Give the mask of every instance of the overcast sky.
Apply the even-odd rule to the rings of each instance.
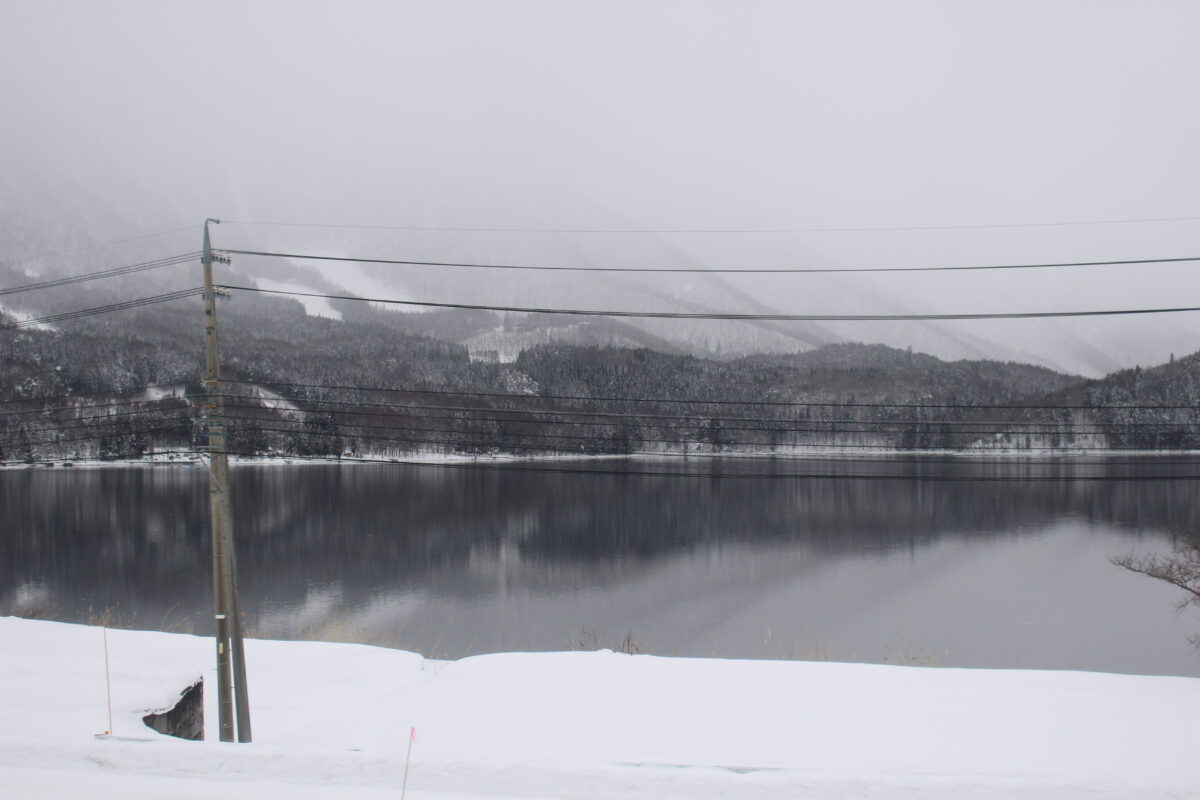
[[[194,223],[206,217],[358,224],[558,228],[724,229],[929,227],[1200,217],[1199,2],[1005,1],[990,2],[294,2],[1,2],[0,159],[11,193],[39,182],[119,207],[128,235]],[[722,267],[744,265],[901,265],[1156,257],[1200,254],[1200,221],[938,231],[670,235],[650,245],[636,236],[580,234],[546,249],[537,236],[432,234],[413,244],[425,256],[550,257],[636,264],[674,251],[683,262]],[[1161,302],[1200,304],[1200,284],[1191,267],[1052,278],[1021,292],[1079,307]],[[227,240],[296,244],[310,231],[226,229]],[[920,286],[962,300],[991,292],[989,283]],[[394,248],[398,242],[338,239],[335,246]]]

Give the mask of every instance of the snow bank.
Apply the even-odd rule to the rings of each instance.
[[[266,290],[282,292],[296,292],[301,294],[292,296],[293,299],[301,303],[305,310],[307,316],[317,316],[329,318],[338,321],[343,321],[343,314],[339,311],[334,309],[327,298],[307,295],[320,293],[316,289],[303,285],[257,278],[254,280],[259,287]]]
[[[408,793],[412,798],[489,797],[639,798],[840,797],[1196,797],[1200,781],[1200,679],[1067,672],[935,669],[853,664],[662,658],[593,652],[485,655],[448,663],[427,661],[416,654],[357,645],[253,640],[247,643],[255,742],[249,745],[185,742],[158,735],[141,724],[141,714],[170,705],[197,674],[206,674],[207,727],[215,728],[212,640],[175,634],[110,630],[115,734],[149,741],[92,738],[107,727],[102,635],[97,628],[3,617],[0,704],[7,720],[0,737],[0,797],[145,796],[315,797],[336,787],[338,797],[397,797],[409,728],[418,729]]]
[[[187,399],[186,394],[187,386],[182,384],[174,386],[157,386],[147,387],[142,394],[140,399],[150,402],[156,402],[168,399]]]

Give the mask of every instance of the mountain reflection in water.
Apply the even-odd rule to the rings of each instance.
[[[856,461],[605,461],[526,464],[524,469],[355,465],[237,466],[233,475],[241,589],[248,631],[265,637],[337,639],[404,647],[442,658],[490,651],[633,645],[655,654],[763,658],[825,658],[959,666],[1070,668],[1200,676],[1200,660],[1186,641],[1200,626],[1194,612],[1171,613],[1178,591],[1110,565],[1110,555],[1167,549],[1173,536],[1197,529],[1196,480],[1159,480],[1200,473],[1195,457],[1094,459],[1083,462],[958,460],[936,457]],[[180,467],[0,471],[0,613],[207,633],[212,618],[206,472]],[[704,478],[623,472],[718,471],[740,477]],[[1069,475],[1140,476],[1142,480],[1051,480]],[[558,467],[601,474],[565,474]]]

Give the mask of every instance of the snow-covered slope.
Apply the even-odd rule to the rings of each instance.
[[[109,631],[115,735],[149,741],[92,738],[107,727],[102,633],[98,628],[5,618],[0,623],[7,658],[0,662],[0,701],[7,721],[0,735],[0,797],[241,797],[399,797],[410,728],[417,729],[408,788],[410,797],[704,798],[731,797],[1116,798],[1195,797],[1200,781],[1199,679],[1068,672],[939,669],[829,663],[676,659],[597,652],[485,655],[450,663],[427,661],[412,653],[354,645],[251,640],[248,649],[255,742],[247,746],[184,742],[155,734],[140,723],[141,714],[170,704],[178,691],[212,667],[213,647],[208,639],[163,633]],[[212,681],[208,681],[206,718],[214,723]]]
[[[528,234],[445,234],[387,230],[270,228],[228,222],[213,230],[213,246],[226,249],[409,260],[412,264],[365,264],[235,255],[232,266],[218,268],[218,278],[265,288],[396,300],[530,307],[743,314],[917,314],[1145,308],[1181,305],[1196,281],[1185,265],[1159,265],[1153,274],[1132,271],[1107,274],[1103,281],[1057,271],[982,272],[864,274],[641,273],[486,270],[421,264],[423,260],[449,263],[670,269],[837,268],[964,265],[1007,259],[988,253],[969,262],[911,247],[863,261],[849,253],[772,240],[744,250],[721,238],[693,242],[666,235],[577,238]],[[882,343],[948,358],[1017,360],[1095,377],[1120,368],[1166,361],[1172,353],[1192,352],[1199,345],[1191,315],[969,321],[811,322],[574,318],[514,314],[479,345],[476,314],[452,314],[436,335],[481,350],[496,350],[506,361],[533,342],[641,344],[661,351],[727,357],[759,353],[789,354],[833,342]],[[0,288],[27,282],[17,269],[69,276],[199,248],[198,228],[87,249],[87,244],[124,240],[126,232],[153,230],[145,215],[123,215],[107,208],[101,218],[87,209],[53,203],[56,197],[81,194],[30,179],[37,191],[9,181],[25,201],[0,221]],[[33,313],[50,313],[89,304],[70,289],[17,296]],[[299,297],[309,315],[354,320],[358,304]],[[148,287],[128,281],[101,287],[117,289],[113,300],[146,295]],[[195,265],[160,273],[179,278],[173,289],[194,285],[199,277]],[[424,317],[422,306],[372,305],[376,308]],[[1011,255],[1009,262],[1037,261],[1042,255]],[[1083,291],[1092,285],[1112,287],[1104,293]],[[29,258],[38,253],[65,253],[50,258]]]

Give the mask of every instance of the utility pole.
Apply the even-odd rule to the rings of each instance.
[[[235,704],[236,714],[237,742],[251,742],[251,732],[244,648],[237,581],[236,554],[234,545],[232,511],[229,490],[228,443],[220,384],[220,369],[217,326],[216,295],[213,278],[213,260],[228,261],[212,253],[208,223],[219,224],[220,220],[206,219],[204,227],[202,262],[204,278],[205,346],[207,404],[205,409],[208,437],[210,469],[210,510],[213,556],[213,579],[215,606],[219,721],[220,741],[234,742]]]

